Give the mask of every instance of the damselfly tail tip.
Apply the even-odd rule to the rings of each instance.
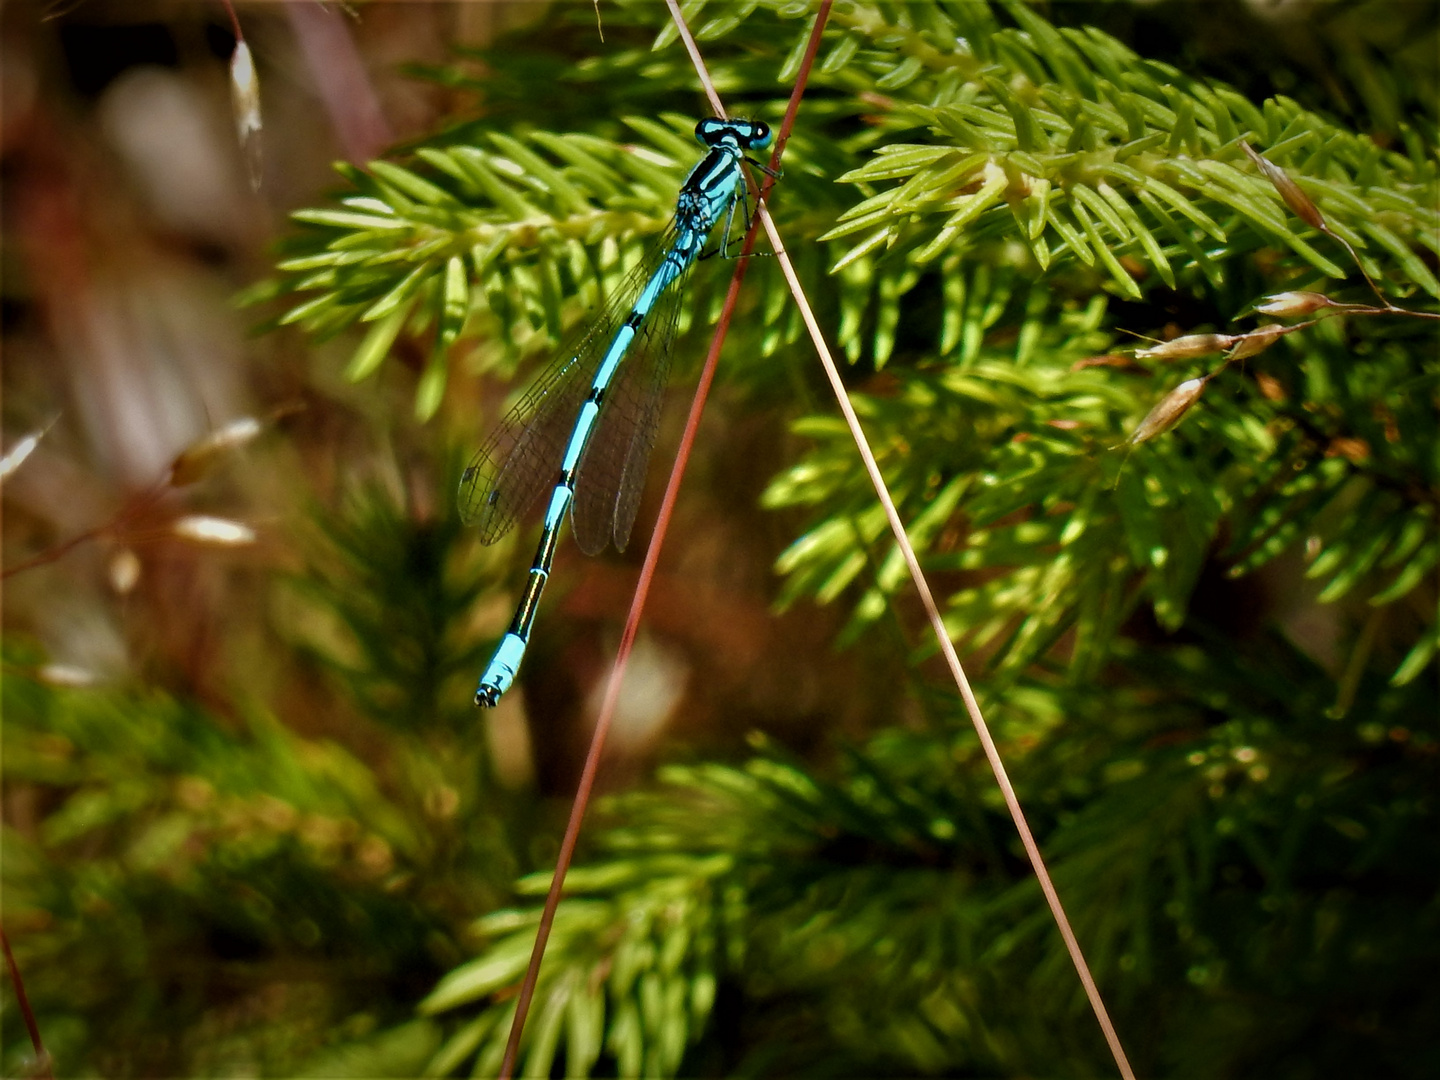
[[[497,688],[490,686],[481,686],[476,691],[474,698],[475,706],[483,708],[494,708],[498,702],[501,693]]]

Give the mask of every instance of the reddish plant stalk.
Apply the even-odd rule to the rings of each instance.
[[[0,943],[14,988],[18,1005],[28,1031],[36,1057],[37,1067],[36,1075],[44,1080],[52,1080],[53,1074],[48,1054],[43,1045],[37,1022],[27,996],[20,973],[4,931],[0,928]]]
[[[517,1000],[516,1008],[498,1076],[502,1080],[508,1080],[513,1074],[523,1028],[538,980],[539,969],[591,794],[639,623],[704,408],[757,235],[759,218],[758,213],[751,221],[699,381],[637,585],[596,724],[539,924],[531,957]],[[776,141],[769,168],[777,173],[781,155],[792,128],[829,12],[832,0],[823,0]],[[767,175],[760,193],[760,206],[774,184],[774,177]],[[690,38],[681,22],[682,37]],[[679,15],[672,4],[672,14]]]

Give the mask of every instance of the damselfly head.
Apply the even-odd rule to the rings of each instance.
[[[703,145],[713,147],[729,142],[744,150],[762,150],[768,148],[774,139],[771,130],[764,122],[739,119],[706,118],[696,123],[695,138]]]

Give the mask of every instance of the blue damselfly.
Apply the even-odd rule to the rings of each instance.
[[[667,231],[613,302],[607,305],[575,347],[560,355],[509,413],[463,473],[458,496],[463,518],[479,527],[482,543],[493,543],[523,518],[547,489],[552,492],[523,594],[508,630],[480,680],[475,696],[476,705],[493,706],[510,686],[521,663],[567,509],[579,549],[593,556],[612,542],[623,551],[638,511],[648,457],[653,447],[679,309],[679,282],[699,257],[712,228],[725,217],[727,238],[736,203],[746,198],[741,164],[747,151],[767,148],[773,139],[769,127],[760,121],[710,119],[698,122],[694,136],[709,151],[685,178]]]

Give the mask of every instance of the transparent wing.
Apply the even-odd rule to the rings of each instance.
[[[562,459],[577,417],[605,353],[620,324],[626,319],[639,291],[661,261],[671,241],[672,227],[650,250],[583,333],[578,336],[537,379],[486,440],[462,474],[457,498],[462,520],[479,528],[481,543],[493,544],[530,513],[539,498],[556,484]]]
[[[586,555],[597,555],[613,541],[618,551],[626,548],[643,493],[647,465],[657,434],[678,318],[684,273],[664,291],[639,331],[608,390],[596,429],[580,465],[570,520],[577,545]]]

